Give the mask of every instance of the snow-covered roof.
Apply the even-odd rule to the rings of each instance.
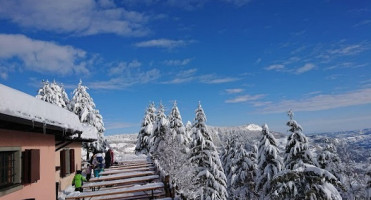
[[[97,131],[94,127],[85,125],[80,122],[77,115],[67,110],[56,105],[45,102],[23,92],[13,89],[2,84],[0,84],[0,113],[32,121],[55,126],[60,127],[66,130],[71,130],[71,132],[82,132],[81,137],[83,139],[91,139],[96,140],[98,136],[97,135]]]

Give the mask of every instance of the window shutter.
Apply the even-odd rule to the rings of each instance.
[[[33,183],[39,180],[40,180],[40,150],[38,149],[32,149],[30,153],[31,155],[31,168],[30,173],[31,171],[30,178],[30,182]]]
[[[40,150],[38,149],[27,149],[23,152],[22,153],[22,183],[24,184],[28,184],[33,183],[39,180],[40,180]]]
[[[30,177],[31,171],[30,173],[31,159],[31,152],[30,150],[26,150],[22,152],[22,183],[25,184],[29,184],[30,182]]]
[[[75,158],[74,149],[70,149],[70,173],[74,173],[75,171]]]
[[[63,151],[60,151],[60,168],[61,172],[60,170],[60,175],[61,177],[65,177],[66,175],[66,165],[65,154],[65,150],[61,150]]]

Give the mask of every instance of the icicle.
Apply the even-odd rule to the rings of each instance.
[[[46,134],[46,123],[44,123],[43,126],[43,133]]]

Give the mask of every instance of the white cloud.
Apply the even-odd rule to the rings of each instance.
[[[190,58],[185,58],[187,59],[179,60],[166,60],[163,62],[165,65],[172,66],[183,66],[188,64],[193,60]]]
[[[270,71],[274,70],[275,71],[281,71],[285,69],[285,66],[281,64],[273,64],[275,65],[271,65],[265,68],[265,70]]]
[[[117,64],[114,67],[110,68],[108,74],[113,77],[109,80],[103,81],[97,81],[88,83],[88,87],[95,89],[109,89],[116,90],[125,89],[134,85],[145,84],[157,80],[161,75],[159,70],[155,68],[147,71],[141,69],[141,63],[135,60],[129,63],[125,62],[121,62]]]
[[[226,100],[225,102],[228,103],[239,103],[253,101],[260,99],[266,95],[260,94],[258,95],[253,95],[255,96],[248,95],[238,96],[235,98]]]
[[[10,1],[4,0],[0,0],[0,18],[8,19],[22,27],[33,28],[41,30],[53,31],[59,33],[70,33],[80,35],[92,35],[102,33],[111,33],[124,36],[142,36],[148,34],[149,30],[144,26],[148,20],[148,17],[141,13],[124,9],[126,8],[118,7],[112,0],[77,0],[79,1],[71,0],[54,1],[44,0],[14,0]]]
[[[223,77],[219,77],[214,74],[198,75],[194,74],[197,72],[197,69],[193,68],[193,69],[186,70],[178,72],[175,76],[175,78],[169,81],[162,82],[165,84],[176,84],[188,82],[192,81],[196,81],[207,84],[219,84],[237,81],[237,80],[241,80],[239,78]]]
[[[86,67],[86,52],[80,49],[75,48],[71,46],[62,46],[52,42],[38,40],[34,40],[23,35],[0,34],[0,59],[4,62],[14,59],[18,59],[22,62],[23,66],[29,70],[44,73],[56,73],[64,75],[74,73],[83,73],[85,74],[90,73]]]
[[[234,4],[236,6],[241,7],[249,3],[250,2],[252,1],[250,0],[222,0],[228,3]]]
[[[285,100],[277,103],[273,103],[269,105],[262,107],[263,112],[273,113],[286,112],[287,110],[292,109],[295,111],[313,111],[326,110],[336,108],[351,106],[367,104],[371,104],[371,88],[362,89],[346,92],[347,93],[337,94],[319,95],[312,97],[304,99],[298,100]]]
[[[194,80],[198,77],[194,75],[197,71],[198,70],[194,68],[192,69],[181,71],[180,72],[176,74],[175,78],[169,81],[162,82],[165,84],[177,84],[189,82]]]
[[[244,91],[244,89],[238,88],[234,88],[232,89],[225,89],[226,93],[231,94],[235,94],[240,93]]]
[[[364,45],[360,44],[354,44],[352,45],[348,45],[342,46],[336,49],[329,50],[328,53],[331,54],[340,55],[338,56],[347,55],[354,55],[362,52],[367,49]]]
[[[179,40],[161,39],[156,39],[152,40],[139,42],[134,45],[137,47],[151,47],[166,48],[171,49],[173,48],[185,46],[192,42],[192,41]]]
[[[297,69],[296,68],[296,72],[294,73],[298,74],[301,74],[312,70],[315,69],[315,65],[310,63],[305,64],[304,66]]]
[[[110,68],[108,74],[112,76],[116,75],[120,75],[126,72],[130,73],[130,68],[137,68],[141,66],[142,64],[138,61],[137,60],[133,60],[133,61],[128,63],[126,62],[121,62],[117,64],[117,66]]]
[[[225,77],[217,77],[216,75],[212,74],[207,74],[209,75],[204,75],[199,77],[200,81],[200,82],[208,84],[217,84],[233,82],[240,80],[239,78]]]

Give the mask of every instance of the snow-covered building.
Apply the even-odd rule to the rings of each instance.
[[[59,191],[64,190],[71,182],[76,170],[81,169],[81,146],[82,142],[92,142],[97,140],[98,134],[96,128],[82,124],[75,114],[65,109],[43,101],[24,93],[0,84],[0,190],[0,200],[11,199],[29,199],[48,200],[55,199]]]

